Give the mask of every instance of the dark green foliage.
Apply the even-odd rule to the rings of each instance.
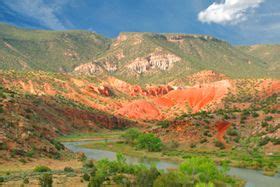
[[[64,170],[66,172],[74,172],[74,169],[71,167],[65,167]]]
[[[217,140],[214,141],[215,146],[220,148],[221,149],[225,149],[225,145],[221,142]]]
[[[259,114],[256,112],[252,112],[252,116],[255,118],[259,117]]]
[[[159,151],[161,150],[163,145],[160,139],[158,138],[153,134],[147,133],[148,134],[143,134],[139,135],[138,139],[137,137],[137,142],[136,146],[141,149],[148,149],[146,150],[150,151],[154,152]]]
[[[227,132],[228,135],[231,136],[238,136],[239,134],[238,130],[236,129],[228,129]]]
[[[270,139],[270,138],[266,136],[267,137],[262,138],[259,142],[259,145],[262,146],[263,146],[269,143]]]
[[[272,138],[271,141],[274,145],[280,145],[280,138]]]
[[[0,176],[0,183],[4,182],[4,177]]]
[[[0,142],[0,150],[7,150],[8,147],[6,143],[4,142]]]
[[[136,181],[139,186],[152,187],[154,182],[156,179],[160,174],[160,172],[156,169],[158,168],[152,167],[151,168],[147,170],[143,170],[138,173]]]
[[[63,144],[58,141],[54,139],[52,139],[51,142],[55,147],[57,150],[63,150],[65,148]]]
[[[83,178],[84,181],[89,181],[90,179],[90,175],[86,173],[84,173],[82,178]]]
[[[262,121],[264,122],[261,122],[261,126],[263,127],[267,127],[269,125],[266,121]]]
[[[270,121],[274,118],[271,116],[266,116],[265,119],[265,121]]]
[[[170,126],[170,122],[167,120],[162,120],[164,121],[159,121],[157,124],[163,128],[168,128]]]
[[[124,187],[128,187],[132,185],[131,184],[129,180],[126,176],[122,175],[115,175],[114,177],[113,175],[113,180],[115,183]]]
[[[32,170],[35,172],[50,172],[51,170],[49,167],[40,165],[38,166],[37,166]]]
[[[93,160],[86,160],[83,165],[83,167],[88,168],[93,168],[94,166]]]
[[[26,176],[26,178],[24,178],[23,183],[25,184],[29,184],[29,180]]]
[[[53,179],[52,180],[52,175],[50,174],[43,174],[39,179],[40,186],[43,187],[52,187]]]

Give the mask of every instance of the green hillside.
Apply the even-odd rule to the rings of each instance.
[[[15,27],[2,24],[0,24],[0,69],[33,70],[39,70],[59,72],[67,72],[72,71],[74,67],[80,64],[88,62],[107,49],[110,42],[110,40],[91,32],[83,31],[46,31],[19,29]]]
[[[247,53],[250,55],[255,56],[269,64],[269,70],[271,70],[275,75],[280,72],[280,45],[255,45],[253,46],[238,46],[237,48],[242,51]]]
[[[127,39],[122,41],[117,40],[113,42],[111,48],[107,51],[97,60],[98,62],[107,61],[117,65],[118,69],[112,74],[127,81],[133,82],[150,83],[148,82],[165,83],[175,79],[185,77],[193,73],[203,70],[213,70],[225,74],[230,77],[235,78],[244,78],[265,77],[270,76],[270,72],[266,71],[268,65],[263,61],[253,56],[243,52],[239,49],[225,42],[209,36],[201,35],[169,34],[137,33],[122,33],[120,36]],[[165,53],[172,54],[181,58],[180,62],[175,62],[173,67],[167,70],[160,70],[156,69],[145,73],[137,73],[130,71],[127,67],[127,65],[137,58],[146,58],[157,49],[161,49]],[[124,57],[119,60],[114,57],[121,49]]]
[[[279,78],[279,61],[280,57],[277,51],[279,51],[279,46],[243,47],[234,47],[228,43],[206,35],[168,34],[144,33],[121,33],[118,38],[111,40],[91,32],[83,31],[54,31],[32,30],[21,29],[3,24],[0,24],[0,69],[33,70],[39,70],[55,72],[73,72],[79,74],[89,74],[94,76],[104,74],[110,74],[128,82],[145,84],[148,83],[166,83],[178,78],[183,78],[191,74],[204,70],[212,70],[226,75],[232,78],[264,78],[268,77]]]

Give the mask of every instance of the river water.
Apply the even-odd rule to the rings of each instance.
[[[247,181],[246,186],[247,187],[280,187],[280,176],[279,172],[276,176],[271,177],[269,176],[264,176],[261,171],[254,170],[250,169],[236,168],[231,168],[229,172],[228,173],[229,175],[233,175],[241,178]],[[83,152],[87,157],[88,158],[96,160],[100,160],[106,158],[110,160],[112,160],[116,159],[116,153],[111,151],[92,149],[84,148],[80,146],[86,143],[91,143],[89,142],[81,141],[79,142],[64,142],[63,144],[70,150],[74,152]],[[143,158],[128,156],[126,156],[127,162],[133,164],[137,164],[139,163],[144,164],[148,166],[152,164],[156,166],[159,169],[177,168],[179,164],[172,162],[163,160],[159,160]]]

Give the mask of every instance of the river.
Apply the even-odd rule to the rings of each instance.
[[[280,175],[279,173],[276,175],[272,177],[268,176],[264,176],[261,171],[254,170],[250,169],[238,168],[231,168],[229,172],[228,173],[229,175],[233,175],[241,178],[247,181],[246,186],[247,187],[280,187]],[[63,144],[70,150],[74,152],[83,152],[87,157],[88,158],[96,160],[100,160],[106,158],[110,160],[112,160],[116,159],[116,153],[111,151],[92,149],[85,148],[81,147],[81,145],[86,143],[90,143],[89,141],[85,142],[86,141],[80,141],[78,142],[64,142]],[[148,166],[152,164],[156,165],[158,169],[177,168],[179,164],[172,162],[163,160],[159,160],[143,158],[128,156],[126,156],[127,162],[132,164],[136,164],[140,163],[144,164]]]

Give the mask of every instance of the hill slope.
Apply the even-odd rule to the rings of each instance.
[[[108,72],[124,80],[135,83],[166,83],[177,78],[181,78],[202,70],[213,70],[234,78],[267,77],[269,73],[266,70],[268,66],[265,62],[245,53],[225,42],[209,36],[201,35],[169,34],[139,33],[121,33],[119,37],[113,42],[109,49],[92,63],[82,65],[76,68],[75,72],[81,73],[96,74]]]
[[[280,45],[255,45],[251,46],[238,46],[237,48],[242,51],[247,53],[250,55],[255,56],[264,61],[269,65],[269,69],[274,72],[276,73],[280,71]]]
[[[262,52],[249,53],[244,47],[235,47],[225,42],[209,36],[203,35],[169,34],[143,33],[121,33],[118,38],[114,40],[108,39],[94,33],[85,31],[45,31],[21,29],[3,24],[0,24],[0,69],[33,70],[37,70],[57,72],[73,72],[78,74],[101,75],[113,75],[120,79],[133,83],[141,84],[154,83],[167,83],[175,79],[182,78],[197,72],[204,70],[213,70],[217,72],[233,78],[257,78],[270,77],[279,78],[277,60],[279,59],[274,49],[273,52],[273,57],[265,57],[266,53],[258,54]]]
[[[58,72],[67,72],[72,71],[74,67],[80,64],[88,62],[107,49],[110,42],[110,40],[91,32],[83,31],[45,31],[20,29],[10,26],[4,24],[0,24],[0,69],[32,70],[40,70]]]

